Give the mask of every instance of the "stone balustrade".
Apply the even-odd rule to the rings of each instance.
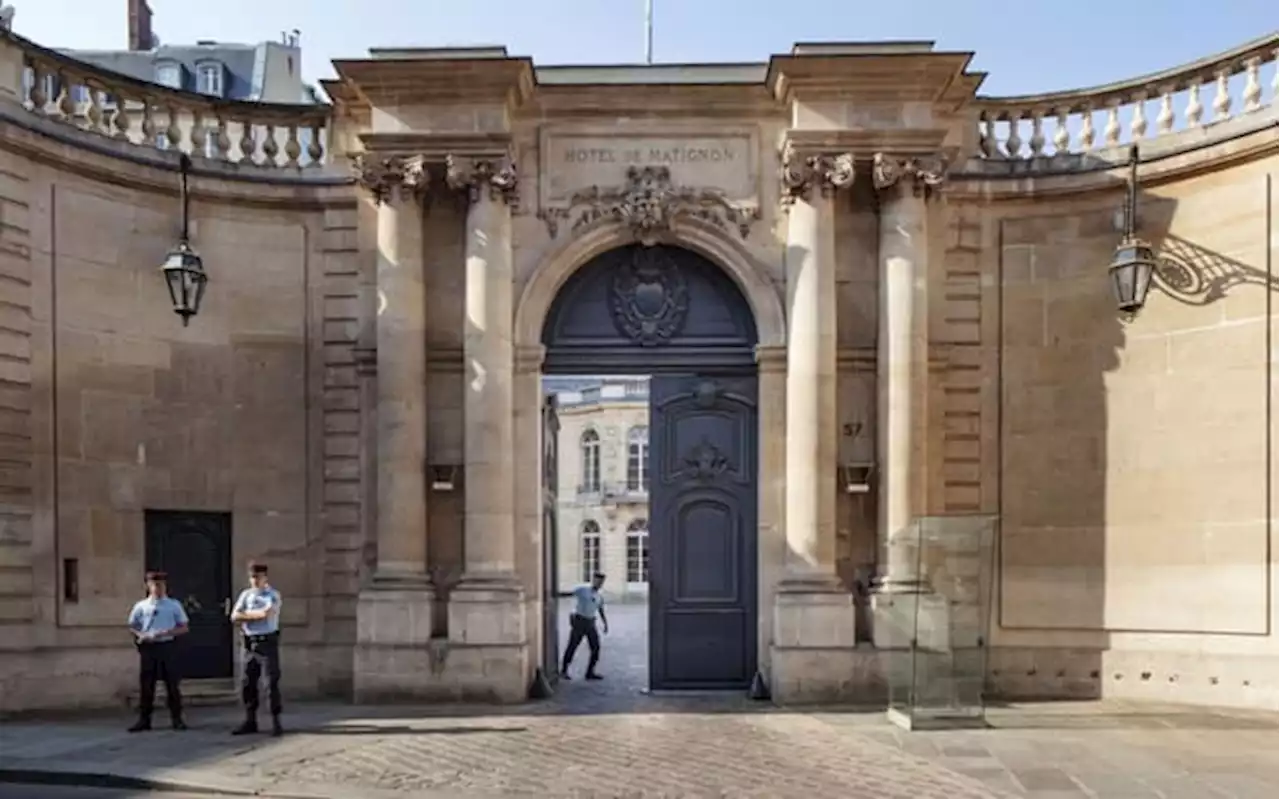
[[[1275,80],[1278,38],[1275,33],[1213,56],[1176,68],[1104,86],[1054,93],[1013,97],[978,96],[976,104],[979,129],[976,157],[983,160],[1030,161],[1037,159],[1065,159],[1195,129],[1205,128],[1275,107],[1277,91]]]
[[[325,162],[330,107],[323,104],[286,104],[233,101],[175,89],[103,69],[33,43],[9,31],[0,31],[0,98],[16,101],[26,112],[111,139],[160,150],[179,150],[199,159],[265,169],[294,169],[319,166]]]

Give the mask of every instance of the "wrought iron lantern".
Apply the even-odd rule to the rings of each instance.
[[[189,210],[188,177],[191,164],[190,158],[184,153],[180,155],[180,198],[182,218],[182,231],[178,244],[169,251],[161,269],[167,285],[174,311],[181,317],[183,326],[188,326],[190,319],[197,314],[208,280],[201,258],[189,244]]]
[[[1139,160],[1139,150],[1136,144],[1130,148],[1129,171],[1126,200],[1123,212],[1124,228],[1122,240],[1116,248],[1109,267],[1109,275],[1119,311],[1127,315],[1135,315],[1144,305],[1156,266],[1156,258],[1154,250],[1150,244],[1136,236],[1135,231],[1137,220],[1137,175]]]

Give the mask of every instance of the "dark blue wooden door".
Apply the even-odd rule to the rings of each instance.
[[[728,689],[748,687],[756,669],[757,382],[755,377],[667,376],[654,376],[650,389],[651,446],[650,549],[650,682],[653,689]]]
[[[180,659],[179,671],[185,679],[228,678],[233,676],[233,652],[232,625],[228,617],[232,586],[231,563],[231,513],[147,510],[145,514],[145,557],[147,570],[160,570],[168,572],[168,593],[184,605],[190,620],[189,633],[179,639],[176,650]]]

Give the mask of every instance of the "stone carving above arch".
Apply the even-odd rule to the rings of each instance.
[[[602,252],[574,272],[558,290],[540,334],[546,348],[548,368],[598,374],[644,367],[646,371],[660,371],[683,365],[754,369],[758,336],[752,307],[729,273],[696,251],[669,245],[645,246],[634,242]]]
[[[626,170],[624,183],[611,187],[595,186],[573,193],[564,207],[543,208],[538,215],[544,222],[552,239],[558,237],[562,223],[569,223],[570,232],[575,234],[602,222],[611,221],[625,225],[635,241],[649,247],[669,238],[675,221],[681,217],[698,219],[723,230],[736,230],[743,239],[749,235],[753,222],[761,217],[758,205],[730,202],[723,192],[714,189],[679,186],[673,183],[670,169],[665,166],[632,166]]]
[[[689,309],[688,287],[684,274],[665,249],[654,247],[635,248],[617,267],[612,275],[610,293],[610,308],[614,324],[618,331],[640,346],[651,347],[668,342],[682,331]]]

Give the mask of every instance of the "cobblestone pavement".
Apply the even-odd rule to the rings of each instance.
[[[990,711],[991,729],[959,732],[906,733],[889,726],[881,712],[793,712],[732,696],[662,697],[645,694],[643,604],[611,607],[612,632],[604,641],[603,682],[569,681],[552,701],[511,708],[298,706],[287,710],[291,733],[283,738],[232,738],[225,733],[236,717],[234,709],[196,709],[190,732],[128,736],[119,718],[0,725],[0,769],[65,770],[152,778],[162,782],[268,794],[283,792],[321,797],[754,797],[964,799],[1000,796],[1198,799],[1273,797],[1277,795],[1277,726],[1275,714],[1219,712],[1144,704],[1084,703],[1024,706]],[[575,678],[585,669],[585,650],[574,667]]]

